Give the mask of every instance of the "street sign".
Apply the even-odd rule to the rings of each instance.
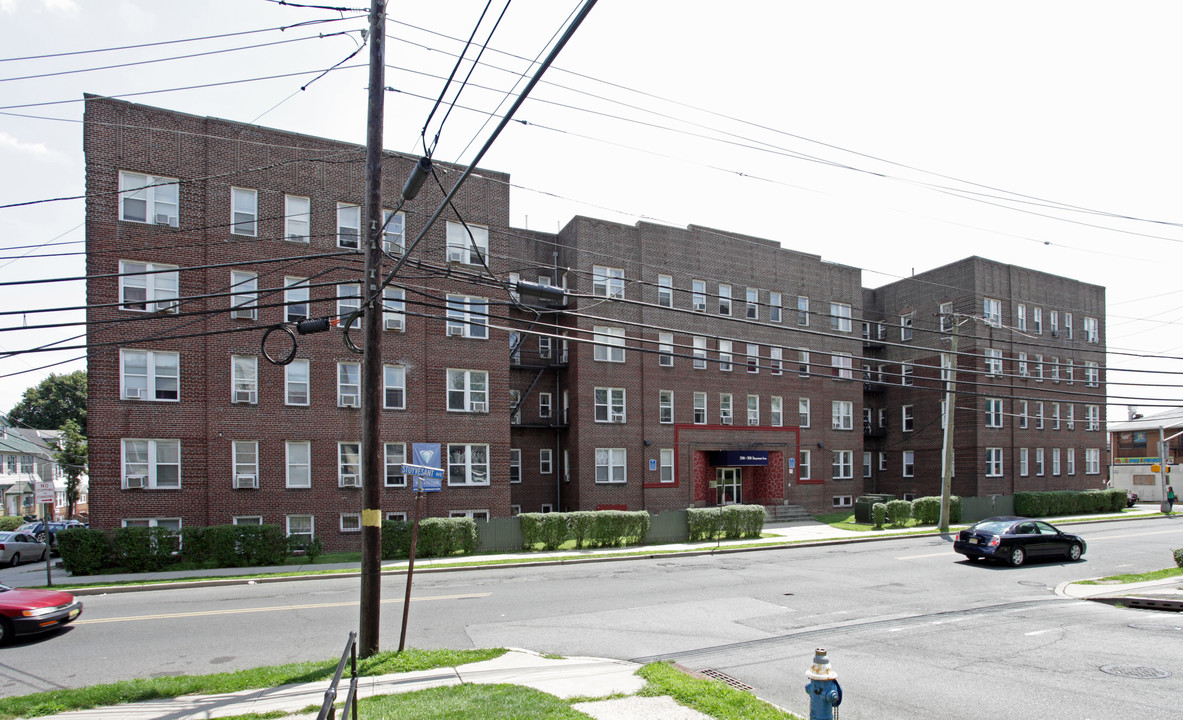
[[[38,481],[34,483],[34,502],[37,504],[50,504],[54,503],[54,494],[55,496],[54,483],[51,481]]]
[[[413,490],[423,492],[440,492],[442,488],[442,483],[444,476],[444,469],[410,464],[402,464],[401,469],[402,473],[413,478]]]

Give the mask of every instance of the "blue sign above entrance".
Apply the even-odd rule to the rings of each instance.
[[[767,466],[769,462],[769,451],[762,451],[746,450],[742,451],[728,450],[710,452],[709,456],[711,464],[716,467],[759,466]]]

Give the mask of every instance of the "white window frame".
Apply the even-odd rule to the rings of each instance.
[[[731,372],[733,368],[733,341],[726,339],[718,339],[718,350],[719,360],[718,367],[721,372]]]
[[[549,448],[540,448],[539,453],[539,473],[542,475],[548,475],[553,474],[554,469],[553,458],[553,449]]]
[[[258,320],[258,279],[256,273],[243,271],[231,271],[230,276],[231,308],[231,317],[235,319]]]
[[[474,487],[490,485],[490,445],[481,443],[448,443],[447,448],[447,482],[449,486],[465,486]],[[484,458],[482,463],[480,456]]]
[[[382,300],[383,306],[383,329],[388,331],[401,332],[406,332],[406,314],[405,289],[401,288],[388,287],[383,290]]]
[[[341,320],[343,325],[344,321],[352,314],[360,310],[361,306],[361,286],[357,284],[336,284],[337,311],[337,315]],[[354,327],[360,324],[359,320],[354,320]]]
[[[730,393],[719,393],[720,421],[723,424],[729,425],[733,423],[733,395]]]
[[[760,426],[759,394],[748,394],[746,398],[747,422],[748,426]]]
[[[539,417],[543,419],[548,419],[552,417],[553,413],[553,395],[549,392],[540,392],[538,409]]]
[[[448,368],[446,372],[447,412],[487,413],[489,400],[489,372],[484,370],[478,370],[455,368]],[[480,404],[484,404],[484,409],[479,408]]]
[[[837,480],[846,480],[854,478],[853,450],[834,450],[832,453],[832,479]]]
[[[658,360],[659,366],[666,367],[673,367],[674,363],[674,333],[659,332],[659,344],[658,348],[659,352]]]
[[[489,311],[488,299],[483,297],[449,294],[447,298],[447,310],[446,335],[477,339],[489,339],[488,317]]]
[[[361,362],[337,362],[337,406],[361,408]],[[352,400],[348,405],[345,400]]]
[[[145,476],[145,489],[157,489],[180,490],[182,486],[182,466],[181,441],[176,439],[126,438],[121,441],[121,463],[122,477],[121,488],[128,489],[128,476]],[[176,466],[176,483],[167,482],[161,483],[161,469]],[[138,456],[142,451],[143,461],[139,457],[129,458],[130,444],[142,444],[142,448],[135,448]]]
[[[692,281],[692,309],[697,312],[706,312],[706,281],[696,279]]]
[[[291,488],[306,489],[311,488],[311,443],[307,441],[285,441],[285,488]]]
[[[446,262],[457,262],[470,265],[483,265],[483,259],[489,256],[489,230],[486,226],[448,221],[446,231],[447,252],[446,257]]]
[[[307,543],[311,543],[315,538],[315,516],[312,514],[291,514],[285,516],[285,534],[287,538],[307,536]],[[304,532],[304,521],[307,520],[307,532]]]
[[[849,380],[853,379],[853,356],[849,353],[834,352],[831,357],[832,376],[837,380]]]
[[[732,307],[732,286],[729,284],[719,284],[718,287],[719,315],[730,316]]]
[[[627,484],[627,450],[623,448],[594,448],[595,474],[595,484]]]
[[[782,293],[774,291],[770,291],[769,296],[769,321],[773,323],[782,323],[782,318],[783,298]]]
[[[1027,322],[1026,307],[1023,303],[1016,306],[1016,321],[1017,329],[1021,332],[1026,332],[1027,328]]]
[[[337,202],[336,207],[337,247],[357,250],[361,250],[363,236],[361,231],[362,219],[362,206],[353,204]]]
[[[1099,387],[1099,363],[1092,361],[1085,361],[1084,364],[1085,381],[1086,387]]]
[[[1003,373],[1002,349],[986,348],[984,351],[984,359],[985,371],[987,376],[1001,376]]]
[[[1030,469],[1029,454],[1029,448],[1023,447],[1018,449],[1019,459],[1019,473],[1020,477],[1025,477],[1029,476]]]
[[[625,412],[626,407],[625,400],[625,388],[603,387],[595,387],[593,391],[594,405],[594,421],[598,423],[623,423],[627,420]]]
[[[774,427],[782,427],[784,419],[783,406],[783,396],[770,396],[770,425]]]
[[[909,312],[900,314],[900,337],[901,341],[909,341],[913,339],[913,334],[914,312]]]
[[[944,302],[939,304],[938,308],[939,324],[939,328],[940,332],[945,333],[951,332],[954,325],[953,308],[954,306],[952,302]]]
[[[901,460],[901,476],[907,478],[914,477],[915,471],[915,455],[913,450],[902,451]]]
[[[339,531],[342,533],[360,533],[362,529],[360,512],[341,512],[339,516]]]
[[[999,447],[988,447],[986,450],[986,477],[1003,477],[1003,448]]]
[[[674,394],[672,390],[659,390],[659,424],[672,424],[674,421]]]
[[[175,313],[179,304],[179,269],[177,265],[159,263],[119,260],[119,294],[120,310],[135,312],[164,313]],[[143,298],[129,299],[129,295],[138,290]]]
[[[809,296],[797,295],[797,325],[803,327],[809,326],[809,317],[810,313],[809,306]]]
[[[1032,331],[1036,334],[1040,335],[1043,333],[1042,308],[1038,307],[1032,307]]]
[[[1075,452],[1075,448],[1070,447],[1066,449],[1066,475],[1073,476],[1076,474]]]
[[[706,392],[695,391],[693,395],[693,407],[694,411],[693,420],[693,424],[700,425],[707,424],[708,417],[707,396]]]
[[[384,442],[383,452],[384,474],[384,487],[400,487],[405,488],[407,484],[406,476],[400,470],[406,459],[406,444],[401,442]]]
[[[284,237],[285,241],[310,244],[310,210],[311,204],[309,197],[290,195],[285,194],[285,218]]]
[[[344,482],[344,476],[348,475],[355,476],[358,484],[350,487],[360,487],[360,481],[362,477],[362,467],[361,442],[338,441],[338,488],[347,487]]]
[[[831,326],[831,331],[838,332],[848,333],[852,332],[851,309],[851,304],[836,302],[831,302],[830,306]]]
[[[693,368],[696,370],[704,370],[708,368],[707,355],[707,338],[696,336],[692,338],[693,347],[692,351],[693,357]]]
[[[659,451],[659,482],[666,484],[675,482],[674,465],[674,448],[661,448]]]
[[[258,191],[254,189],[231,186],[231,220],[230,233],[235,235],[255,237],[258,233]]]
[[[1061,449],[1057,447],[1051,449],[1052,471],[1052,476],[1061,476]]]
[[[990,428],[1000,428],[1004,427],[1003,415],[1003,402],[1001,398],[985,398],[986,409],[985,416],[985,427]]]
[[[799,479],[803,481],[806,480],[811,480],[811,449],[798,449],[799,475]]]
[[[657,305],[663,307],[673,307],[673,280],[672,276],[666,275],[658,275],[657,291]]]
[[[901,432],[914,432],[914,406],[910,404],[901,406]]]
[[[254,356],[232,355],[231,360],[232,379],[231,388],[231,403],[246,404],[258,404],[258,358]]]
[[[299,277],[284,277],[284,318],[286,322],[297,322],[311,317],[310,298],[310,288],[307,278]]]
[[[593,340],[594,344],[593,361],[602,362],[625,363],[625,343],[626,337],[624,328],[604,326],[593,326]]]
[[[382,250],[389,255],[402,255],[405,249],[405,212],[396,212],[384,208],[382,213],[384,226],[384,230],[382,234]]]
[[[119,217],[120,221],[150,224],[164,224],[174,228],[179,226],[179,181],[175,178],[155,176],[127,171],[120,171],[118,180],[119,184]],[[144,202],[144,219],[129,217],[128,202]],[[156,222],[158,216],[167,216],[167,221],[162,223]]]
[[[310,376],[310,361],[306,359],[296,359],[285,366],[285,404],[293,406],[309,406],[311,397]],[[301,402],[300,395],[301,389],[303,397]]]
[[[510,458],[508,467],[509,479],[510,484],[520,484],[522,481],[522,469],[521,448],[510,448]]]
[[[1097,448],[1085,448],[1085,475],[1094,475],[1100,473],[1100,450]]]
[[[986,324],[993,327],[1001,327],[1002,323],[1002,308],[1000,300],[987,297],[983,298],[983,319]]]
[[[1087,343],[1094,344],[1099,343],[1099,322],[1097,318],[1085,316],[1083,319],[1082,329]]]
[[[625,295],[624,270],[620,268],[594,265],[592,272],[592,292],[593,296],[615,299],[623,299]]]
[[[760,363],[759,344],[751,343],[747,343],[746,350],[746,360],[748,372],[752,374],[758,374],[760,369]]]
[[[901,386],[912,386],[914,383],[914,365],[910,362],[901,362],[900,367],[900,382]]]
[[[254,487],[259,487],[259,464],[258,441],[234,440],[231,447],[232,473],[232,487],[237,485],[238,476],[248,475],[254,477]]]
[[[1101,427],[1099,409],[1099,405],[1086,405],[1086,420],[1085,431],[1099,431]]]
[[[783,374],[783,349],[780,347],[772,346],[770,349],[769,363],[770,369],[770,374],[774,376],[779,376]]]
[[[406,379],[406,366],[391,364],[383,364],[383,409],[400,410],[406,409],[407,386]]]
[[[120,398],[126,400],[172,402],[180,402],[180,352],[127,349],[120,349]],[[144,374],[128,374],[128,363],[130,358],[143,356]],[[143,378],[143,387],[130,388],[131,378]],[[173,375],[168,374],[170,363]]]
[[[745,307],[745,317],[749,320],[759,320],[759,309],[760,305],[759,298],[759,289],[755,288],[745,288],[745,295],[746,302]]]
[[[807,397],[800,397],[798,407],[798,427],[803,429],[811,427],[811,399]]]
[[[849,431],[853,430],[853,402],[847,401],[834,400],[831,404],[832,406],[832,430],[838,430]]]
[[[1037,477],[1043,477],[1045,474],[1045,449],[1041,447],[1039,448],[1035,448],[1034,459],[1034,475]]]

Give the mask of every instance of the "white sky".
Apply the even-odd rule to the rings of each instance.
[[[1179,140],[1182,5],[1176,1],[1126,2],[773,1],[601,0],[555,65],[535,94],[516,116],[532,125],[511,124],[481,165],[513,175],[512,224],[552,232],[577,214],[631,223],[641,218],[679,226],[704,225],[774,239],[791,248],[864,269],[863,284],[872,287],[973,254],[1107,286],[1109,349],[1147,356],[1110,355],[1110,368],[1183,372],[1182,351],[1183,289],[1176,284],[1183,215],[1178,209],[1183,151]],[[82,194],[81,93],[119,95],[328,68],[357,48],[358,36],[315,36],[366,27],[362,19],[200,42],[35,60],[4,59],[213,35],[339,17],[338,13],[280,6],[263,0],[0,0],[0,107],[71,100],[61,104],[0,110],[0,205]],[[135,102],[361,143],[364,139],[367,50],[300,92],[313,75],[127,97]],[[471,0],[390,4],[387,86],[385,146],[414,153],[431,104],[453,60],[485,5]],[[83,275],[83,256],[13,259],[17,255],[82,251],[84,204],[77,200],[0,210],[0,281]],[[522,57],[538,57],[578,3],[573,0],[513,0],[490,47]],[[1110,381],[1147,383],[1158,387],[1111,387],[1110,418],[1125,419],[1125,404],[1181,403],[1177,375],[1111,373]],[[81,321],[80,312],[0,316],[0,352],[30,348],[83,333],[82,327],[40,331],[1,331],[26,324]],[[0,358],[0,412],[51,370],[13,374],[84,355],[76,350]],[[436,159],[467,162],[487,137],[483,114],[457,107],[441,133]],[[83,305],[84,284],[0,287],[0,311]],[[1140,219],[1135,221],[1007,201],[1005,208],[950,195],[921,182],[982,192],[992,204],[1006,191]],[[24,80],[6,79],[306,37],[314,39],[192,59]],[[476,72],[459,105],[489,113],[511,81],[505,72]],[[519,72],[524,62],[489,51],[482,61]],[[84,366],[77,360],[51,369],[63,373]]]

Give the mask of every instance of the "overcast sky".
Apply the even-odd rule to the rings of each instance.
[[[702,225],[774,239],[789,247],[863,269],[863,286],[873,287],[974,254],[1107,287],[1109,367],[1158,373],[1113,373],[1109,379],[1150,385],[1110,388],[1109,418],[1125,419],[1127,404],[1178,403],[1183,292],[1179,276],[1183,150],[1180,141],[1181,2],[969,2],[601,0],[527,104],[481,164],[512,175],[511,221],[515,226],[554,232],[577,213],[631,224],[641,219],[679,226]],[[364,142],[367,50],[315,82],[309,80],[358,49],[365,14],[285,7],[265,0],[0,0],[0,205],[83,194],[82,93],[122,96],[130,101],[359,143]],[[485,6],[481,1],[390,3],[385,146],[415,154],[430,107]],[[578,4],[573,0],[515,0],[505,13],[487,51],[441,131],[437,112],[427,138],[440,131],[436,160],[468,162],[496,123],[484,124],[530,58],[541,56]],[[83,275],[83,201],[66,201],[0,209],[0,282]],[[0,412],[47,374],[80,368],[82,350],[0,357]],[[81,326],[42,331],[5,330],[27,324],[81,321],[78,313],[0,315],[0,354],[47,344],[80,345]],[[0,311],[84,305],[84,284],[0,286]],[[101,53],[69,53],[274,28],[315,20],[335,22],[207,40]],[[263,44],[267,47],[78,73],[44,75]],[[477,38],[485,39],[505,0],[494,0]],[[293,73],[291,77],[192,88]]]

